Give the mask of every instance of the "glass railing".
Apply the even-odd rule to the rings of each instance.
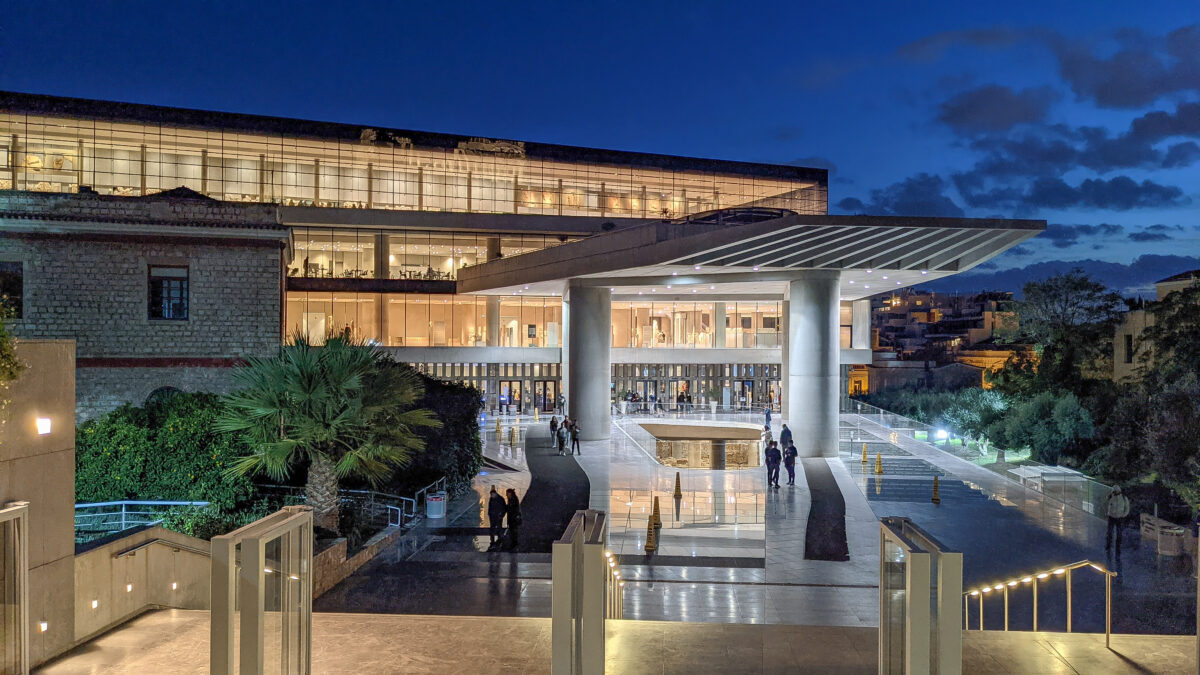
[[[852,399],[842,398],[842,414],[856,414],[889,430],[891,443],[896,444],[899,436],[912,439],[981,467],[1059,502],[1097,516],[1103,516],[1104,502],[1112,488],[1074,469],[1044,464],[1029,457],[1029,451],[998,448],[995,444],[984,444],[978,439],[969,439],[955,433],[953,429],[931,425]],[[856,441],[843,437],[841,449],[856,452]]]

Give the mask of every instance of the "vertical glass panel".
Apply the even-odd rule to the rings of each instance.
[[[27,619],[21,615],[21,582],[24,572],[21,568],[24,555],[20,548],[20,522],[15,519],[0,521],[0,673],[22,673],[24,660],[23,647],[21,639],[21,623]]]

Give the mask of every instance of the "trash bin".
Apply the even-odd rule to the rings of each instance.
[[[446,514],[446,506],[447,494],[444,490],[427,494],[426,499],[426,517],[432,519],[438,519],[445,518]]]

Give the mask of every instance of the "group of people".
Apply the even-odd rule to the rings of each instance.
[[[488,505],[488,513],[490,541],[489,550],[494,550],[499,547],[514,551],[518,545],[518,535],[522,517],[520,504],[515,490],[510,488],[506,490],[506,496],[501,496],[494,485],[491,487]],[[505,522],[507,518],[507,528]]]
[[[550,422],[551,437],[554,442],[558,455],[581,454],[579,439],[580,430],[577,422],[565,416],[560,424],[557,416],[553,416]]]
[[[764,449],[764,458],[767,469],[767,477],[768,487],[780,488],[780,464],[786,468],[788,475],[788,485],[795,486],[795,467],[798,454],[792,439],[792,433],[785,423],[782,427],[779,441],[774,441],[769,423],[764,427],[761,437],[762,445]]]

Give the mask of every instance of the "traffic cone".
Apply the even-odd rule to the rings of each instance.
[[[862,445],[862,449],[861,462],[863,464],[867,464],[869,460],[868,461],[867,448],[867,444],[865,441]]]
[[[933,492],[931,500],[935,505],[940,505],[939,486],[939,482],[938,477],[936,474],[933,479]]]
[[[659,502],[659,497],[654,495],[652,518],[655,528],[661,529],[662,525]]]
[[[682,498],[681,481],[680,472],[677,470],[675,478],[675,485],[673,494],[674,498],[678,500]]]
[[[647,533],[644,549],[647,554],[654,552],[657,548],[657,531],[654,526],[653,517],[651,516],[648,520]]]
[[[884,473],[881,455],[880,453],[877,453],[874,472],[877,475],[881,475]]]

